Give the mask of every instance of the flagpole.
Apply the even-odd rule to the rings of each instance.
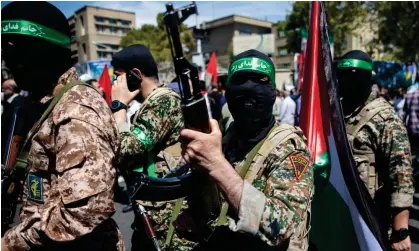
[[[313,114],[320,113],[320,104],[318,98],[320,94],[318,83],[318,64],[319,42],[319,11],[320,3],[316,1],[312,3],[310,19],[311,19],[310,23],[308,40],[306,49],[304,67],[303,90],[303,94],[301,107],[309,107],[301,111],[300,118],[300,123],[301,127],[304,132],[313,131],[318,123],[316,119],[321,118],[321,116],[309,116],[309,114]],[[317,134],[309,134],[313,138],[308,138],[308,142],[314,142],[309,145],[309,149],[312,154],[313,161],[315,161],[317,150]],[[312,98],[307,98],[308,96]]]

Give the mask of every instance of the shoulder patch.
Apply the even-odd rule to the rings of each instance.
[[[134,127],[136,128],[132,131],[131,132],[137,139],[141,144],[143,144],[146,149],[149,150],[152,148],[152,142],[150,138],[146,135],[144,131],[137,127]]]
[[[28,192],[28,198],[31,200],[42,203],[44,202],[43,199],[43,187],[42,178],[33,174],[28,174],[27,180]]]
[[[294,169],[294,171],[296,178],[298,182],[300,181],[304,174],[307,170],[309,166],[309,161],[303,155],[299,154],[294,154],[289,157],[291,163]]]

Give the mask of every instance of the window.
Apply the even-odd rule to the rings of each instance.
[[[109,18],[108,20],[110,24],[117,24],[117,20],[115,19],[113,19]]]
[[[111,35],[112,34],[117,34],[118,30],[116,27],[109,27]]]
[[[109,47],[113,50],[119,50],[119,45],[115,45],[109,44]]]
[[[279,69],[290,68],[291,64],[289,63],[279,63],[281,64],[277,64],[277,68]]]
[[[81,27],[80,36],[84,36],[86,33],[84,25],[84,20],[83,16],[80,16],[79,19],[80,19],[80,23]]]
[[[106,32],[105,31],[105,26],[101,25],[96,25],[96,28],[97,32],[102,33]]]
[[[278,52],[279,56],[287,56],[288,54],[288,50],[286,48],[282,47],[278,47]]]
[[[99,59],[106,58],[110,58],[108,59],[112,58],[113,52],[109,52],[97,51],[97,56]]]
[[[83,16],[80,16],[81,26],[84,27],[84,20]]]
[[[86,45],[84,42],[82,45],[83,51],[81,55],[82,55],[82,59],[85,61],[87,61],[87,54]]]
[[[97,52],[97,57],[100,58],[105,58],[106,56],[106,52],[98,51]]]
[[[103,17],[95,16],[95,21],[98,22],[105,22],[105,18]]]
[[[122,25],[131,25],[131,21],[127,20],[121,20]]]

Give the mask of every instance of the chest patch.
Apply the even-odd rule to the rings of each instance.
[[[43,187],[42,178],[37,176],[33,174],[29,174],[27,179],[28,193],[28,197],[29,199],[34,201],[43,203]]]
[[[289,157],[291,163],[293,167],[296,178],[298,182],[300,181],[304,174],[307,170],[309,166],[309,162],[303,155],[299,154],[295,155],[293,155]]]

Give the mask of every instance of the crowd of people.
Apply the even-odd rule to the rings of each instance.
[[[182,112],[182,95],[159,82],[157,65],[149,49],[141,44],[131,45],[114,54],[111,62],[115,74],[110,105],[105,102],[103,90],[95,79],[81,83],[71,60],[70,31],[66,17],[49,2],[11,2],[2,9],[2,23],[11,29],[2,29],[2,52],[13,78],[2,79],[2,163],[7,151],[6,147],[11,129],[31,143],[21,151],[28,151],[26,174],[23,181],[23,201],[19,224],[9,229],[1,239],[1,250],[126,250],[121,233],[112,216],[115,212],[114,197],[118,174],[130,185],[141,175],[156,178],[164,178],[185,166],[197,171],[217,187],[210,193],[197,196],[212,202],[198,209],[191,197],[175,197],[160,201],[136,198],[133,207],[146,211],[150,221],[145,224],[143,216],[137,213],[133,225],[132,250],[266,250],[273,247],[283,250],[309,250],[308,233],[310,229],[311,205],[315,191],[312,159],[303,131],[298,127],[303,89],[276,90],[275,76],[266,72],[275,72],[275,66],[268,56],[256,50],[249,50],[236,55],[231,61],[227,81],[206,94],[205,82],[200,85],[210,116],[208,133],[184,129],[186,121]],[[381,207],[380,221],[388,231],[392,250],[411,251],[411,243],[408,230],[409,210],[412,206],[414,189],[413,174],[418,172],[419,114],[419,89],[416,84],[406,91],[401,89],[395,97],[372,84],[372,59],[363,51],[350,51],[342,57],[336,67],[339,89],[347,132],[360,176],[374,202]],[[28,34],[27,29],[13,30],[16,25],[43,27],[45,33],[39,36]],[[30,91],[30,97],[20,95],[20,89]],[[202,188],[190,186],[190,193]],[[14,126],[13,118],[16,114],[20,117]],[[199,209],[211,210],[206,216]]]

